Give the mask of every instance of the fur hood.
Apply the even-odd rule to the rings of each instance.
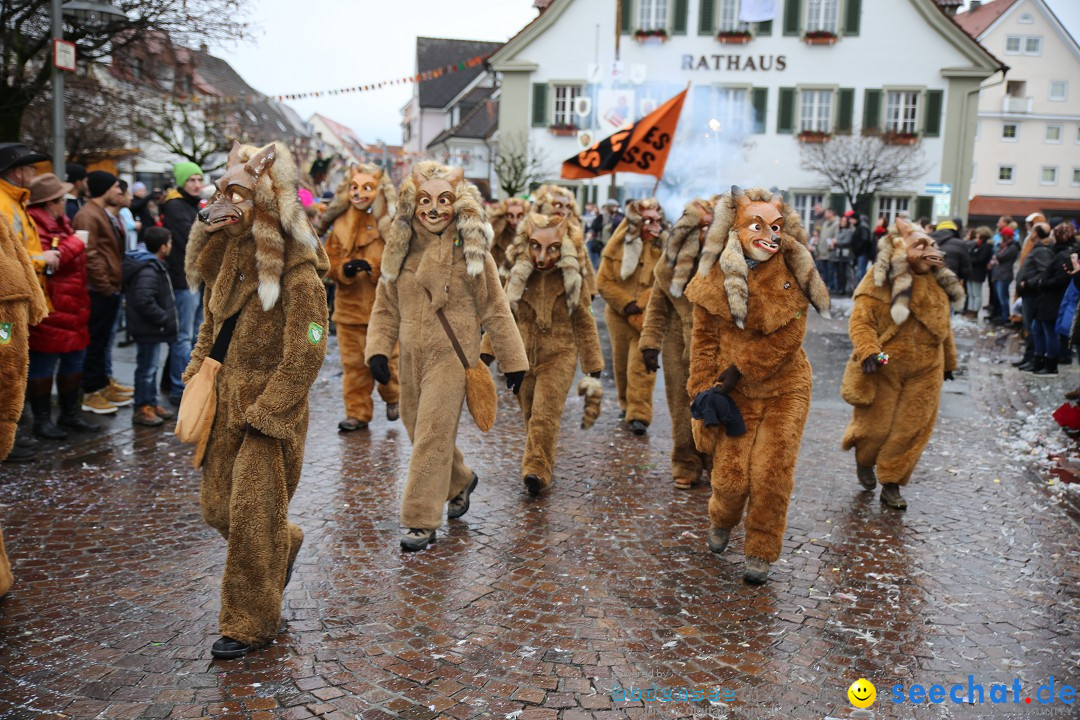
[[[655,198],[646,198],[627,203],[627,210],[623,223],[619,226],[622,232],[623,251],[620,269],[620,279],[625,280],[637,271],[643,248],[643,242],[641,236],[642,212],[646,210],[658,210],[662,229],[666,223],[663,209]]]
[[[455,237],[462,243],[468,277],[482,277],[486,258],[494,237],[493,229],[487,219],[480,191],[470,182],[461,178],[453,188],[456,198],[454,205],[455,216],[452,225],[443,233],[448,237]],[[415,216],[418,189],[414,175],[418,174],[425,179],[450,177],[455,168],[432,161],[424,161],[416,164],[400,186],[397,209],[393,222],[385,237],[386,242],[382,263],[383,278],[390,282],[395,282],[409,252],[413,230],[412,224]]]
[[[518,304],[522,297],[529,279],[535,270],[528,246],[529,238],[535,228],[547,228],[552,222],[553,216],[547,216],[536,213],[530,213],[522,220],[512,243],[507,252],[507,261],[510,266],[506,287],[506,294],[512,311],[516,314]],[[575,232],[573,223],[568,220],[562,224],[561,256],[556,266],[562,273],[567,306],[571,316],[579,304],[583,280],[582,263],[584,247],[580,233]]]
[[[696,268],[701,250],[703,237],[707,229],[700,226],[706,216],[702,210],[713,211],[718,195],[710,199],[698,198],[687,204],[682,215],[672,228],[665,243],[662,263],[657,263],[657,273],[665,267],[670,278],[669,293],[676,298],[681,297]]]
[[[714,220],[707,233],[701,254],[697,274],[705,278],[718,260],[724,276],[724,285],[731,314],[738,328],[744,327],[747,309],[749,267],[736,231],[733,227],[737,212],[736,197],[744,193],[753,201],[769,202],[774,198],[772,192],[763,188],[756,188],[745,191],[733,186],[732,191],[717,198],[714,210]],[[830,318],[830,298],[828,290],[818,274],[813,258],[806,246],[808,236],[796,211],[785,202],[781,211],[784,221],[780,252],[804,295],[823,317]]]
[[[534,197],[534,211],[544,215],[551,215],[553,211],[553,202],[557,197],[570,207],[570,216],[580,224],[581,213],[574,192],[564,187],[552,184],[543,184],[537,190]]]
[[[891,292],[891,316],[897,325],[902,324],[910,316],[913,277],[907,258],[907,247],[895,225],[889,227],[889,232],[879,240],[877,256],[873,268],[873,282],[876,287],[889,287]],[[954,309],[958,311],[964,308],[966,295],[960,280],[952,271],[945,267],[941,267],[934,270],[932,274],[939,285],[947,294]]]
[[[522,205],[527,216],[530,213],[531,207],[529,202],[523,198],[511,198],[504,199],[495,204],[488,209],[488,219],[492,225],[495,239],[501,237],[507,229],[507,208],[510,203]]]
[[[349,188],[354,174],[363,173],[373,176],[382,169],[372,163],[349,166],[344,178],[336,189],[334,198],[323,214],[316,229],[319,236],[324,235],[334,221],[350,208]],[[386,237],[395,214],[397,203],[397,194],[388,172],[383,171],[379,182],[376,196],[370,209],[375,218],[381,236]]]
[[[297,167],[288,149],[282,143],[274,143],[275,158],[268,171],[259,178],[255,191],[254,219],[249,236],[255,243],[255,263],[258,279],[258,293],[264,310],[269,311],[278,302],[281,291],[281,281],[286,263],[286,254],[317,257],[316,248],[322,249],[297,195],[298,185]],[[212,236],[201,221],[196,220],[190,233],[185,258],[185,270],[190,288],[199,289],[210,275],[213,270],[199,261],[202,252]],[[234,149],[240,162],[245,163],[264,148],[242,145]],[[248,237],[233,239],[237,243],[248,242]]]

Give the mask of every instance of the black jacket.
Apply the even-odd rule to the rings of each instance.
[[[993,242],[987,241],[980,245],[976,243],[969,244],[969,249],[971,268],[969,279],[974,282],[985,282],[988,270],[987,266],[994,254]]]
[[[1034,298],[1038,293],[1038,287],[1044,273],[1053,261],[1054,251],[1052,245],[1038,244],[1031,251],[1024,260],[1016,275],[1017,291],[1017,296]]]
[[[994,282],[1011,282],[1014,277],[1014,265],[1019,255],[1019,245],[1015,242],[1010,242],[1007,246],[1003,243],[994,256],[999,263],[990,270],[990,279]]]
[[[864,223],[860,222],[853,229],[852,242],[851,247],[853,257],[857,259],[861,257],[866,257],[872,261],[875,257],[876,253],[870,230]]]
[[[1074,251],[1071,245],[1054,247],[1055,253],[1052,259],[1037,280],[1037,289],[1035,317],[1038,321],[1056,323],[1059,308],[1071,278],[1065,268],[1071,266],[1070,253]]]
[[[166,264],[148,252],[137,251],[124,256],[123,267],[126,309],[125,314],[128,331],[137,342],[160,342],[171,343],[177,339],[178,323],[173,289]]]
[[[184,266],[187,242],[192,226],[196,220],[201,198],[190,196],[180,190],[170,192],[161,208],[162,224],[172,235],[172,250],[168,259],[168,266],[170,278],[175,289],[188,289]]]
[[[938,244],[939,248],[945,253],[945,264],[961,281],[969,279],[971,271],[971,262],[968,247],[955,230],[936,230],[931,236]]]

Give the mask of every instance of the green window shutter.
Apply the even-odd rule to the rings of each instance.
[[[853,122],[855,90],[851,88],[841,88],[838,92],[836,121],[835,132],[838,134],[851,134],[853,130]]]
[[[794,132],[794,121],[796,90],[795,88],[779,88],[778,118],[777,121],[777,133],[782,134],[790,134]]]
[[[766,129],[765,125],[767,112],[768,89],[763,87],[753,87],[752,92],[753,120],[752,132],[759,134],[765,133]]]
[[[621,4],[621,30],[622,34],[629,34],[633,32],[634,26],[634,19],[633,14],[634,4],[633,0],[620,0]]]
[[[759,36],[770,36],[772,33],[773,22],[771,21],[766,21],[757,23],[757,29],[756,34]]]
[[[672,35],[687,35],[689,0],[675,0],[674,8]]]
[[[923,135],[926,137],[940,137],[943,111],[943,90],[929,90],[926,95],[925,102],[925,113],[923,127]]]
[[[881,111],[882,91],[875,89],[866,89],[864,97],[864,102],[863,129],[869,131],[875,131],[880,130],[881,125],[880,118]]]
[[[842,216],[846,210],[847,204],[847,197],[842,193],[831,193],[829,199],[830,206],[839,218]]]
[[[532,88],[532,127],[546,127],[549,121],[548,94],[548,85],[545,83],[533,83]]]
[[[716,0],[701,0],[699,7],[699,20],[698,35],[709,36],[714,35],[715,29],[715,6]]]
[[[855,36],[859,35],[861,16],[861,0],[846,0],[845,5],[844,29],[843,34],[847,36]]]
[[[802,5],[801,0],[786,0],[784,8],[784,18],[783,35],[788,36],[796,36],[800,34],[802,26]]]
[[[920,196],[916,198],[914,219],[925,217],[932,219],[933,215],[934,198],[930,196]]]

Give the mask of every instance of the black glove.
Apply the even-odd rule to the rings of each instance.
[[[369,262],[363,259],[355,259],[346,263],[343,267],[344,274],[348,277],[355,277],[359,271],[362,271],[370,273],[372,268]]]
[[[876,373],[878,366],[876,355],[872,355],[863,361],[862,366],[862,371],[866,374],[871,374]]]
[[[654,373],[659,369],[659,350],[653,349],[642,349],[641,352],[645,368],[647,372]]]
[[[632,301],[624,307],[623,312],[624,316],[629,316],[642,313],[642,309],[637,305],[636,301]]]
[[[729,395],[742,375],[733,364],[719,375],[717,389],[722,395]]]
[[[595,379],[600,379],[602,374],[602,371],[595,371],[597,372],[587,374],[591,377]]]
[[[490,366],[493,361],[494,363],[495,358],[492,354],[482,353],[480,355],[480,359],[486,366]]]
[[[391,376],[387,356],[379,354],[372,357],[368,363],[372,376],[378,384],[385,385],[390,382]]]
[[[735,402],[716,386],[698,394],[694,399],[691,406],[691,416],[695,419],[702,420],[706,427],[724,425],[726,434],[730,436],[739,436],[745,434],[746,430],[745,423]]]
[[[518,394],[526,373],[525,371],[507,372],[506,375],[506,387],[512,390],[515,395]]]
[[[953,371],[945,371],[944,374],[944,380],[947,381],[951,381],[955,380]]]

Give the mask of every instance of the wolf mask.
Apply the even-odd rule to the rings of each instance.
[[[916,225],[902,218],[898,218],[889,233],[881,238],[873,270],[873,281],[876,286],[883,287],[887,284],[891,287],[891,317],[898,326],[910,317],[910,301],[912,292],[913,274],[931,273],[941,288],[946,292],[955,310],[963,310],[966,296],[961,282],[953,272],[944,266],[944,256],[930,237]]]
[[[254,221],[255,205],[255,190],[262,175],[270,169],[276,158],[276,148],[271,144],[260,150],[246,162],[240,160],[240,144],[235,142],[227,162],[227,172],[215,184],[217,191],[211,202],[197,214],[199,219],[208,226],[207,230],[212,233],[223,229],[232,237],[241,237],[249,232]]]
[[[543,272],[559,268],[562,272],[564,289],[568,310],[572,314],[579,304],[583,279],[581,267],[580,238],[572,232],[571,223],[566,217],[558,215],[547,216],[537,213],[529,213],[521,222],[513,242],[507,252],[507,260],[512,265],[506,285],[506,294],[512,310],[516,312],[517,306],[524,294],[526,285],[533,272]],[[540,245],[545,267],[538,267],[534,245]]]

